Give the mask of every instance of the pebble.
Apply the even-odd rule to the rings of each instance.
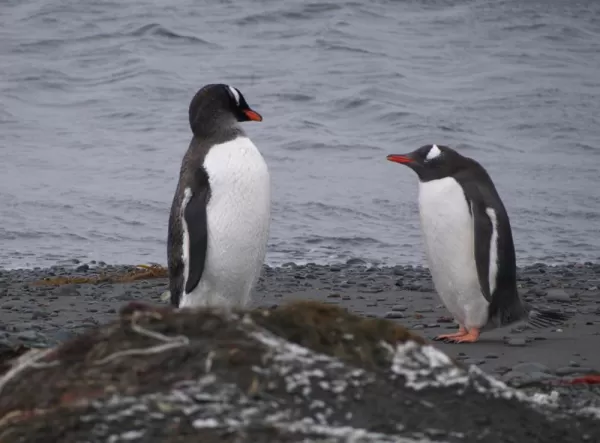
[[[568,295],[564,289],[556,288],[555,288],[547,290],[546,299],[549,301],[567,302],[571,302],[571,297]]]
[[[502,375],[501,379],[508,383],[519,385],[519,384],[540,382],[556,378],[552,375],[544,372],[536,372],[524,373],[517,371],[512,370]]]
[[[19,333],[17,337],[23,340],[32,341],[37,339],[38,338],[38,334],[36,332],[29,330],[28,331],[24,331],[20,333]]]
[[[391,312],[387,312],[384,317],[387,318],[395,319],[396,318],[404,318],[405,316],[402,312],[394,311],[389,311]]]
[[[593,372],[593,368],[581,367],[562,367],[557,369],[556,369],[555,373],[558,375],[567,375],[584,373]]]
[[[347,260],[346,265],[349,266],[365,266],[366,264],[367,263],[363,260],[359,258],[350,258],[352,259]]]
[[[78,288],[73,284],[67,284],[69,285],[59,286],[54,289],[54,295],[61,297],[75,297],[80,295]]]
[[[31,317],[32,320],[46,319],[46,318],[50,317],[51,313],[40,311],[33,311]]]
[[[510,338],[505,341],[505,342],[508,346],[521,347],[526,346],[527,342],[525,338]]]
[[[420,285],[420,290],[426,292],[434,292],[435,290],[434,286],[432,282],[425,282]]]
[[[539,372],[550,373],[552,372],[549,367],[543,364],[535,362],[526,362],[524,363],[520,363],[512,367],[512,370],[516,372],[527,373],[532,373]]]

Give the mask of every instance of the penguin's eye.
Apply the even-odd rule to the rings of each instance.
[[[430,161],[435,159],[439,157],[442,153],[442,152],[437,145],[433,145],[431,149],[429,151],[425,159],[425,161]]]

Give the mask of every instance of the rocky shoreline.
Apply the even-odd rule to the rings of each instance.
[[[517,326],[482,335],[479,343],[461,345],[437,343],[433,345],[461,363],[474,366],[529,394],[558,392],[565,403],[581,408],[600,408],[600,385],[565,383],[600,374],[600,269],[600,263],[585,263],[560,266],[539,264],[518,268],[518,278],[521,295],[532,304],[573,313],[573,318],[559,329],[533,330]],[[58,266],[46,269],[0,270],[0,354],[10,355],[16,346],[33,347],[53,346],[77,336],[87,330],[114,320],[123,306],[131,302],[146,302],[166,306],[160,295],[168,288],[165,277],[126,280],[117,278],[140,270],[134,266],[114,266],[103,263],[73,263],[73,266]],[[364,317],[389,319],[428,339],[455,327],[434,291],[428,268],[410,266],[370,267],[360,260],[352,260],[347,263],[327,266],[311,264],[301,266],[290,263],[278,268],[266,267],[254,293],[253,306],[270,309],[295,300],[311,300],[339,306]]]

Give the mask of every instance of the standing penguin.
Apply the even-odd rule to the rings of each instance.
[[[249,302],[251,292],[260,274],[265,256],[270,222],[270,174],[261,153],[248,137],[239,123],[246,121],[262,121],[262,117],[249,107],[243,95],[237,88],[223,84],[211,84],[203,87],[194,96],[189,107],[189,121],[193,136],[181,165],[179,181],[172,204],[169,221],[167,253],[168,257],[170,303],[177,307],[208,305],[243,306]]]
[[[445,146],[426,145],[408,154],[387,156],[387,160],[408,166],[417,173],[419,180],[419,210],[427,257],[435,288],[446,307],[459,325],[458,333],[439,335],[436,339],[459,343],[477,341],[481,332],[512,324],[524,320],[534,327],[540,328],[561,324],[571,316],[557,312],[533,308],[520,299],[517,288],[515,251],[508,214],[489,175],[479,163]]]

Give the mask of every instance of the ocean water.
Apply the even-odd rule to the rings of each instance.
[[[133,1],[2,0],[0,8],[0,266],[11,268],[49,265],[75,258],[120,263],[166,263],[167,220],[181,159],[189,144],[188,103],[198,88],[211,82],[235,84],[264,119],[263,123],[246,123],[245,128],[270,165],[273,187],[273,215],[267,262],[274,265],[289,261],[329,263],[356,257],[378,264],[417,264],[425,262],[417,209],[417,177],[407,168],[385,161],[386,154],[407,152],[427,143],[447,144],[480,161],[492,176],[511,216],[519,264],[537,261],[552,263],[600,260],[600,2],[596,0],[451,0],[295,1],[288,0],[206,1]]]

